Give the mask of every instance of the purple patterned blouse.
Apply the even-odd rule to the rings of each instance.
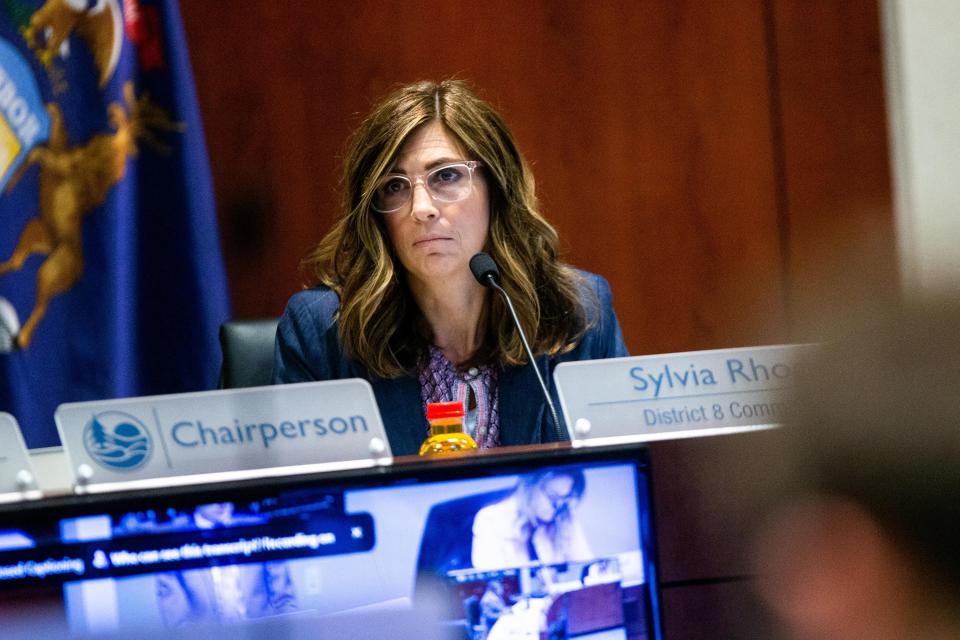
[[[429,357],[422,359],[419,368],[419,380],[421,388],[421,397],[425,407],[427,403],[459,401],[464,403],[465,411],[464,429],[477,443],[480,448],[491,448],[499,445],[499,419],[497,397],[497,369],[490,366],[472,368],[465,372],[458,372],[455,366],[446,358],[438,347],[431,345],[429,351]],[[472,393],[474,400],[475,411],[466,410],[470,406],[469,398]]]

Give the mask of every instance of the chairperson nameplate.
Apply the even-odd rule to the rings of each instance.
[[[768,427],[781,423],[788,412],[788,395],[797,361],[810,345],[779,345],[621,358],[560,364],[553,372],[562,408],[572,441],[626,439],[631,441],[654,440],[727,433]]]
[[[79,488],[118,483],[125,485],[164,478],[171,484],[170,478],[215,474],[219,480],[226,473],[298,466],[366,466],[388,462],[391,455],[384,427],[370,386],[365,380],[353,379],[65,404],[56,410],[56,423]]]

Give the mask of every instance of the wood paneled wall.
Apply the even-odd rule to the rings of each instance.
[[[886,296],[895,292],[899,277],[894,232],[882,59],[882,40],[877,3],[860,0],[852,2],[817,0],[813,2],[777,0],[769,12],[771,49],[777,68],[774,86],[780,103],[775,122],[782,165],[780,180],[784,270],[789,305],[795,325],[807,319],[802,317],[862,303],[865,297]]]
[[[611,282],[628,346],[636,354],[767,343],[788,339],[791,320],[805,306],[836,290],[835,267],[847,274],[869,258],[873,285],[895,277],[878,17],[875,0],[786,0],[573,2],[558,0],[467,2],[271,2],[267,0],[182,3],[213,171],[236,317],[279,315],[288,296],[302,286],[296,263],[329,227],[336,210],[339,163],[345,139],[372,103],[399,82],[455,76],[469,80],[503,112],[535,170],[545,213],[559,228],[568,262],[605,275]]]

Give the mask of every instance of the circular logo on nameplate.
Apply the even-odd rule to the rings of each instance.
[[[118,471],[129,471],[139,468],[150,458],[153,446],[149,432],[143,422],[130,414],[118,411],[107,411],[94,415],[84,428],[83,437],[85,449],[94,461],[106,469]]]

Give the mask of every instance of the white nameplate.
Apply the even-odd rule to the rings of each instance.
[[[0,412],[0,502],[7,502],[40,497],[40,493],[36,481],[34,473],[19,426],[14,417],[8,413]]]
[[[194,481],[199,473],[220,479],[235,477],[230,472],[309,465],[369,466],[388,462],[391,455],[385,431],[370,385],[362,379],[353,379],[64,404],[55,411],[56,423],[79,488],[145,486],[158,486]]]
[[[775,346],[716,350],[565,363],[556,366],[554,375],[564,415],[572,442],[595,441],[641,441],[726,433],[769,427],[780,423],[788,411],[787,396],[797,359],[809,345],[783,345]]]

